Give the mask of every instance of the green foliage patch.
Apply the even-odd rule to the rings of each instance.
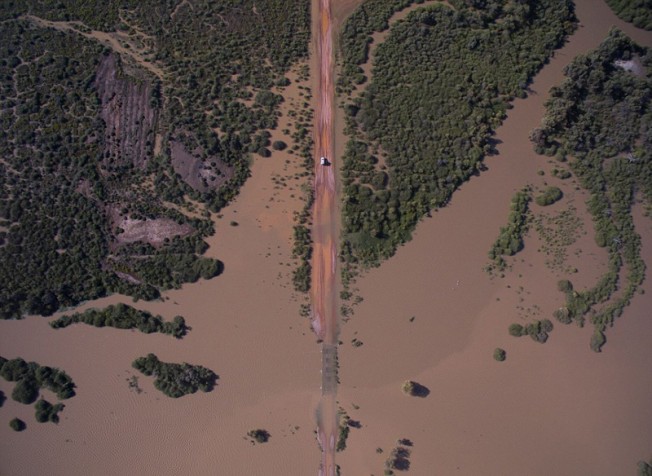
[[[168,363],[160,361],[155,355],[150,353],[145,357],[140,357],[133,361],[132,365],[135,369],[148,376],[155,376],[154,386],[166,395],[173,398],[178,398],[190,394],[195,393],[199,390],[206,392],[211,392],[219,378],[212,370],[199,365]]]
[[[582,326],[588,314],[595,328],[590,347],[598,352],[606,340],[604,333],[629,303],[644,279],[646,265],[641,255],[640,237],[633,226],[632,205],[637,194],[649,205],[652,201],[652,83],[652,53],[634,43],[620,31],[612,30],[607,38],[598,48],[587,55],[576,58],[565,70],[567,78],[561,86],[552,89],[542,127],[532,132],[532,139],[538,152],[569,160],[570,167],[582,187],[590,193],[588,208],[594,220],[596,244],[608,250],[608,270],[593,287],[585,290],[575,290],[570,282],[559,287],[566,295],[566,305],[553,313],[561,323],[576,322]],[[644,72],[629,68],[630,64],[639,64]]]
[[[557,187],[553,186],[548,186],[543,192],[536,196],[535,201],[538,205],[543,206],[547,206],[552,204],[556,202],[561,199],[563,195],[561,190]]]
[[[648,30],[652,30],[652,2],[649,0],[606,0],[606,2],[619,17],[624,20],[631,23],[640,28]]]
[[[500,271],[504,270],[507,264],[503,256],[512,256],[519,252],[523,247],[523,237],[528,228],[528,205],[531,199],[529,190],[521,190],[514,195],[511,201],[510,212],[508,219],[508,225],[505,227],[501,227],[499,235],[489,252],[489,258],[493,261],[489,267],[490,271],[496,269]]]
[[[431,210],[445,205],[459,185],[482,169],[482,157],[494,151],[490,136],[504,118],[510,102],[515,96],[524,97],[527,83],[574,28],[572,3],[564,0],[547,0],[536,2],[511,2],[496,0],[480,2],[453,1],[451,6],[438,4],[417,9],[392,26],[384,42],[377,46],[371,80],[361,94],[344,100],[348,132],[352,137],[346,147],[342,172],[344,190],[342,259],[349,263],[375,265],[395,252],[397,246],[409,240],[418,221]],[[361,65],[367,61],[371,32],[386,30],[392,13],[414,2],[368,0],[347,20],[342,33],[342,73],[337,89],[344,94],[354,91],[360,81]]]
[[[64,328],[76,323],[83,323],[97,327],[112,327],[120,329],[136,329],[146,334],[157,332],[171,335],[179,339],[186,335],[190,328],[186,325],[185,320],[182,316],[175,316],[172,321],[165,322],[160,314],[155,316],[147,311],[138,310],[126,304],[119,303],[100,310],[96,309],[89,309],[81,313],[76,313],[69,315],[65,315],[49,323],[52,328],[57,329]]]

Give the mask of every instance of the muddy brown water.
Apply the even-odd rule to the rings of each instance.
[[[447,207],[420,223],[413,241],[399,249],[395,257],[362,278],[358,284],[364,301],[341,333],[339,401],[353,419],[361,421],[362,429],[352,429],[345,452],[337,457],[343,474],[382,474],[386,458],[400,437],[412,439],[410,474],[557,475],[597,475],[634,474],[637,461],[652,458],[652,385],[649,375],[652,347],[644,340],[652,333],[650,280],[608,334],[608,343],[601,355],[589,350],[590,328],[556,326],[545,345],[507,335],[510,323],[551,316],[552,311],[564,302],[555,282],[566,274],[546,268],[546,255],[537,251],[542,245],[533,229],[527,237],[524,250],[515,257],[513,269],[503,278],[490,279],[482,269],[488,261],[487,252],[507,217],[512,194],[528,183],[541,188],[545,181],[558,182],[549,175],[554,163],[534,153],[527,135],[542,119],[549,89],[563,80],[563,67],[575,57],[596,47],[614,24],[641,43],[652,46],[652,35],[619,21],[602,1],[576,1],[580,28],[535,78],[529,98],[518,100],[497,132],[499,155],[487,158],[488,171],[464,184]],[[569,182],[563,184],[565,200],[545,210],[532,204],[533,212],[555,214],[574,206],[585,225],[576,243],[567,249],[567,264],[579,270],[571,277],[580,289],[592,285],[606,269],[606,253],[594,245],[592,224],[585,207],[586,195]],[[652,261],[651,221],[635,209],[637,230],[643,235],[643,255],[649,265]],[[425,399],[409,398],[401,393],[401,383],[410,378],[431,389]],[[500,364],[491,357],[496,346],[507,350],[507,360]],[[363,342],[361,348],[351,345],[353,337]]]
[[[527,135],[539,123],[549,88],[563,80],[562,69],[576,55],[596,47],[614,23],[639,42],[652,45],[652,36],[617,20],[603,2],[577,1],[581,28],[535,79],[529,98],[517,101],[498,133],[500,155],[487,159],[488,171],[465,184],[448,206],[420,224],[413,241],[400,249],[396,256],[358,282],[364,299],[353,319],[341,328],[339,404],[363,427],[351,430],[346,450],[336,456],[344,475],[382,474],[384,461],[399,437],[413,440],[410,474],[561,475],[634,474],[637,460],[652,458],[652,387],[649,376],[652,293],[650,279],[607,336],[609,340],[602,355],[588,350],[590,329],[556,326],[545,346],[507,335],[506,326],[521,319],[517,306],[534,309],[546,318],[563,299],[554,286],[560,275],[546,268],[534,231],[506,278],[490,280],[483,271],[489,246],[505,222],[512,193],[527,183],[541,186],[553,165],[533,153]],[[301,207],[298,189],[276,189],[270,176],[284,172],[286,155],[276,152],[271,159],[256,159],[252,177],[218,223],[208,253],[225,261],[225,274],[166,293],[167,301],[135,305],[170,318],[182,313],[194,330],[184,339],[83,326],[53,331],[42,318],[0,322],[0,356],[19,356],[65,369],[78,383],[78,395],[67,402],[60,425],[35,423],[32,408],[7,400],[0,410],[0,475],[245,474],[315,474],[321,457],[314,433],[319,399],[321,353],[307,321],[297,316],[298,300],[291,291],[289,258],[293,211]],[[186,361],[211,367],[221,376],[215,391],[172,400],[155,391],[150,378],[139,377],[140,395],[128,387],[132,359],[152,351],[165,361]],[[587,197],[566,183],[565,199],[548,212],[560,211],[572,203],[584,217],[586,232],[574,246],[582,251],[578,257],[569,251],[569,260],[579,271],[573,281],[588,287],[606,269],[606,254],[592,245],[592,229],[583,204]],[[652,227],[639,206],[635,211],[637,229],[643,236],[643,252],[649,266],[652,261]],[[431,389],[426,399],[409,399],[399,389],[405,379],[413,379]],[[272,435],[268,444],[254,446],[244,435],[253,428],[266,428]],[[29,425],[21,434],[9,429],[8,422],[16,415]],[[491,358],[494,347],[507,349],[507,360],[499,364]],[[122,300],[116,296],[88,305],[102,305]],[[0,388],[9,396],[12,386],[0,379]],[[355,349],[350,341],[355,337],[364,343]]]

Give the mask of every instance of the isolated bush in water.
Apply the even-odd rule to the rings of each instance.
[[[430,390],[426,387],[414,381],[408,380],[403,383],[402,388],[403,392],[408,395],[423,398],[427,397],[430,393]]]

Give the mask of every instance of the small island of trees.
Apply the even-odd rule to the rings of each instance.
[[[204,392],[211,392],[220,377],[211,370],[200,365],[193,365],[186,363],[181,364],[161,362],[156,355],[151,353],[144,357],[137,358],[132,364],[133,368],[148,376],[155,376],[154,386],[166,395],[172,398],[177,398],[194,393],[200,390]]]
[[[49,421],[55,423],[59,422],[58,414],[65,406],[61,403],[52,404],[43,399],[38,400],[41,389],[46,389],[55,393],[58,399],[62,400],[72,398],[75,394],[75,385],[72,379],[63,371],[59,369],[41,365],[35,362],[27,362],[21,358],[7,359],[0,356],[0,375],[7,381],[16,383],[11,395],[12,399],[20,403],[29,405],[35,402],[35,417],[37,421],[43,423]],[[12,423],[12,427],[17,431],[23,431],[15,428]]]

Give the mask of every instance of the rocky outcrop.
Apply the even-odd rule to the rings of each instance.
[[[185,182],[194,189],[201,192],[205,192],[212,189],[218,189],[224,182],[233,177],[233,168],[229,166],[216,157],[209,156],[203,159],[199,149],[192,153],[188,152],[184,145],[180,142],[174,140],[170,142],[170,150],[171,160],[174,170],[181,178]]]
[[[95,83],[101,103],[101,117],[105,123],[104,150],[102,165],[109,171],[127,166],[133,166],[140,169],[144,169],[152,155],[155,139],[155,129],[157,118],[157,110],[152,104],[152,97],[153,86],[151,81],[129,77],[122,72],[119,57],[112,53],[103,57],[97,69]]]

